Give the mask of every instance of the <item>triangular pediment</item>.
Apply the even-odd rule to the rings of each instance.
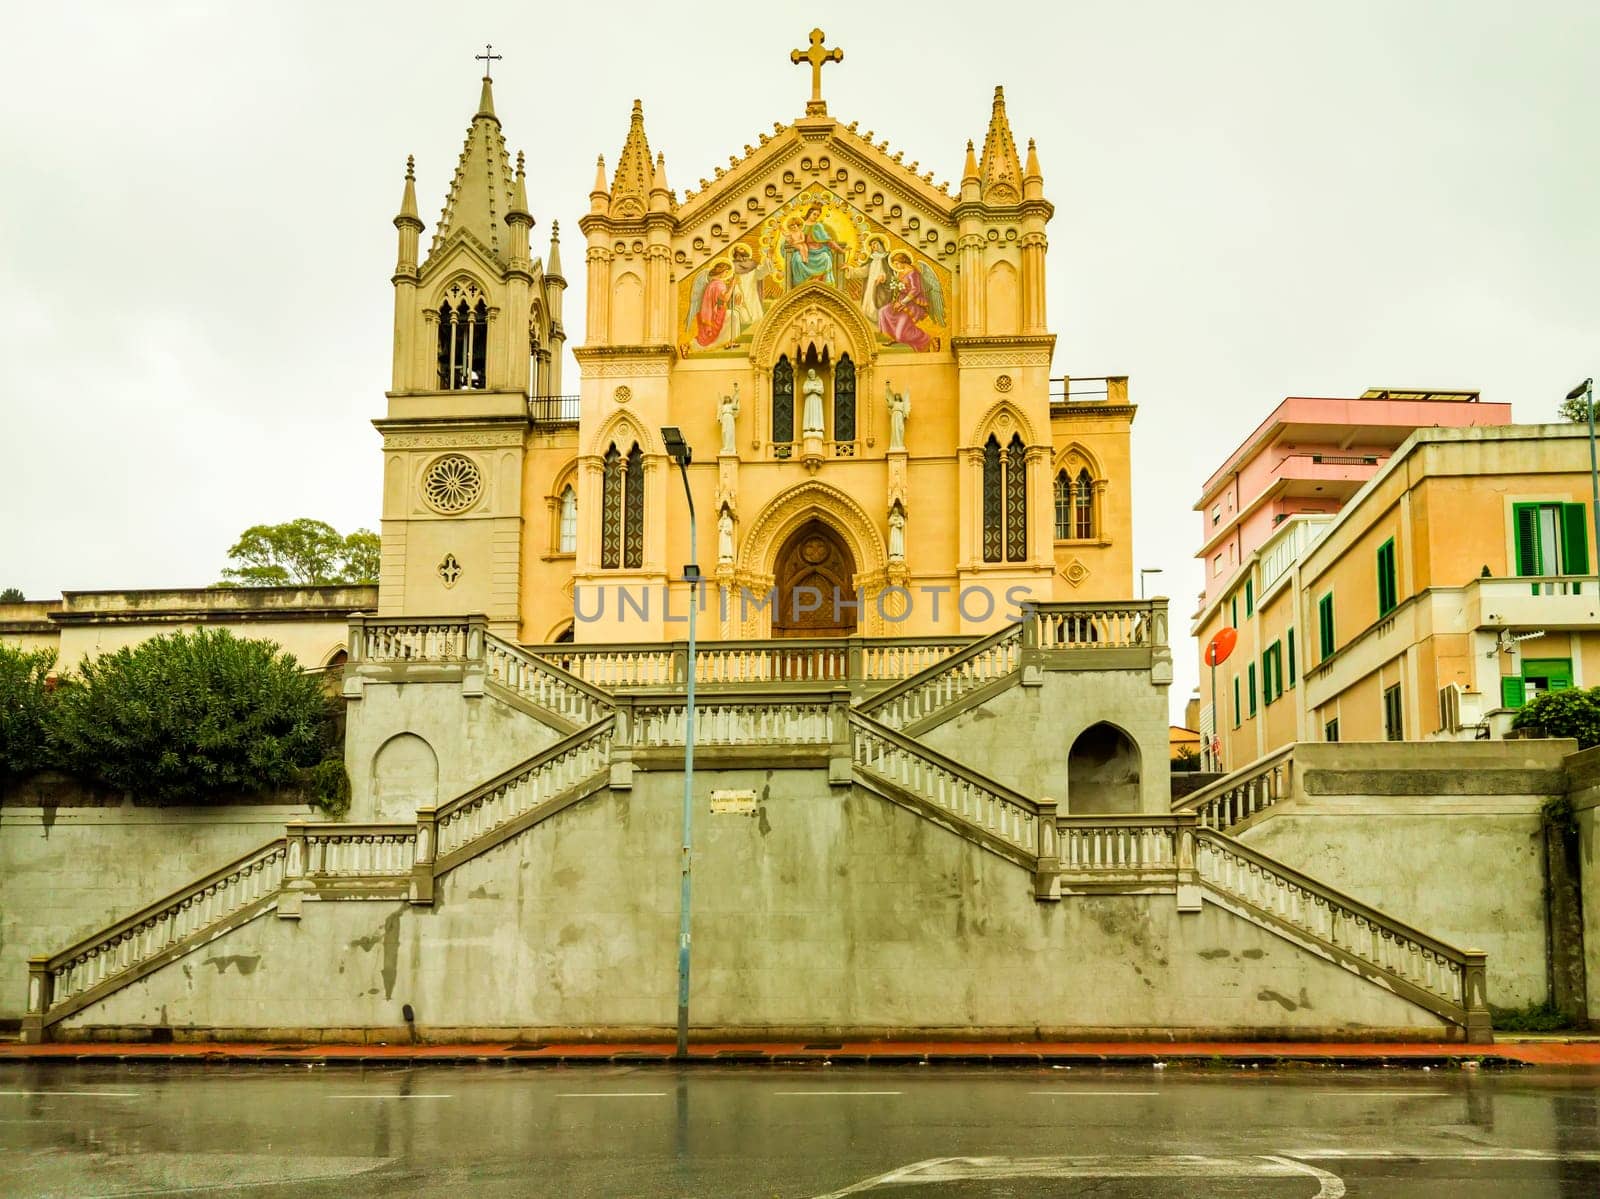
[[[425,287],[440,276],[463,271],[482,277],[485,282],[499,282],[504,278],[505,265],[477,238],[468,230],[458,229],[431,252],[419,271],[419,283]]]

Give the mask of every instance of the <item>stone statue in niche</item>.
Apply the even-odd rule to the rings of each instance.
[[[824,385],[815,368],[809,368],[802,386],[804,399],[803,416],[803,437],[825,438],[823,399]]]
[[[892,451],[902,451],[906,449],[905,442],[906,425],[910,414],[909,392],[894,393],[891,385],[886,382],[886,401],[889,414],[890,433],[888,449]]]
[[[721,437],[721,455],[733,455],[737,454],[735,425],[740,409],[738,383],[734,382],[731,395],[723,396],[719,405],[719,421]]]
[[[898,502],[891,508],[888,519],[889,526],[888,543],[888,558],[891,563],[903,564],[905,560],[905,530],[906,518],[902,506]]]
[[[729,508],[725,505],[721,510],[718,521],[718,563],[732,565],[734,559],[734,522]]]

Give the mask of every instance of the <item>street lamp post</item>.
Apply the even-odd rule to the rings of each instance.
[[[1141,601],[1146,598],[1145,591],[1145,581],[1147,575],[1164,572],[1163,568],[1141,568],[1139,571],[1139,583],[1140,597]]]
[[[1591,520],[1595,535],[1592,566],[1597,574],[1597,586],[1600,586],[1600,464],[1597,464],[1596,433],[1593,393],[1593,378],[1589,377],[1571,390],[1566,397],[1568,402],[1583,397],[1588,421],[1591,464],[1592,500]]]
[[[689,514],[690,561],[683,569],[689,586],[688,643],[686,670],[686,708],[681,860],[680,867],[680,912],[678,958],[678,988],[676,1056],[683,1060],[688,1054],[688,1012],[690,979],[692,819],[693,803],[693,768],[695,741],[696,627],[699,573],[697,562],[696,527],[694,505],[686,469],[692,460],[692,452],[677,427],[662,427],[661,434],[667,452],[677,463],[683,483]]]

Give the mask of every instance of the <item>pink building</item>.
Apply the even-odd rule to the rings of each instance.
[[[1228,589],[1236,573],[1281,521],[1296,513],[1337,512],[1416,428],[1508,424],[1511,419],[1511,405],[1479,403],[1479,392],[1370,389],[1357,399],[1291,397],[1284,399],[1207,480],[1195,508],[1202,516],[1201,558],[1206,581],[1199,608],[1203,613]]]

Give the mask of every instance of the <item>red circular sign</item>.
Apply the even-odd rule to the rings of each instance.
[[[1218,632],[1207,645],[1204,656],[1206,664],[1213,667],[1218,665],[1227,659],[1236,646],[1238,637],[1236,628],[1226,627]]]

